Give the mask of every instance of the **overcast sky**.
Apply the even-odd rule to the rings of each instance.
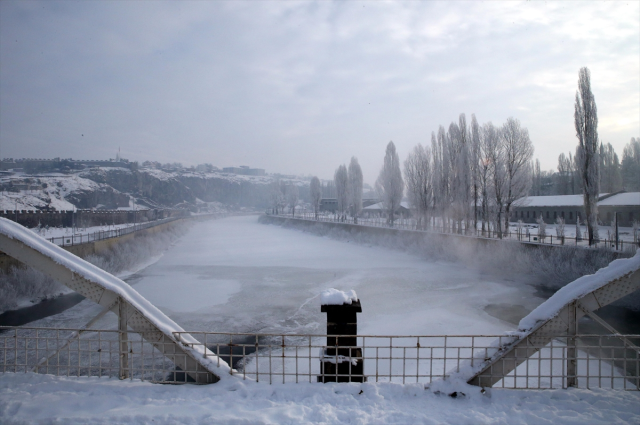
[[[572,117],[579,67],[589,66],[598,111],[600,139],[613,144],[619,156],[631,137],[640,137],[640,2],[411,2],[179,1],[133,1],[22,2],[0,1],[0,157],[70,157],[78,159],[114,158],[119,146],[125,159],[195,164],[207,162],[217,166],[247,165],[281,173],[311,174],[330,179],[338,165],[356,155],[362,166],[366,182],[373,183],[382,164],[386,144],[393,139],[403,161],[416,143],[429,144],[431,132],[458,119],[459,113],[475,114],[479,122],[501,124],[512,115],[528,128],[543,169],[555,169],[559,153],[574,151],[577,141]]]

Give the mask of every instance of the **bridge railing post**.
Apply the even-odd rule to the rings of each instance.
[[[568,305],[568,317],[567,360],[566,371],[567,369],[567,387],[577,387],[578,384],[577,379],[577,355],[576,340],[575,336],[578,332],[577,309],[576,301],[574,301]]]
[[[127,306],[125,301],[121,298],[119,299],[118,314],[119,342],[120,349],[119,374],[120,379],[129,379],[129,349],[127,329]]]

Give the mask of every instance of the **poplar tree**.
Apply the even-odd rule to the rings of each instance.
[[[593,244],[598,237],[597,212],[597,205],[599,193],[599,181],[598,138],[597,127],[598,123],[596,103],[591,90],[590,79],[590,72],[588,68],[584,67],[579,70],[578,90],[576,91],[574,119],[577,137],[579,142],[576,158],[583,187],[584,205],[586,216],[589,245]]]

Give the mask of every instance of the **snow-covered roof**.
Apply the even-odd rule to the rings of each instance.
[[[584,200],[583,195],[556,195],[554,196],[530,196],[516,200],[513,205],[516,207],[557,207],[572,206],[579,207],[584,204]]]
[[[640,192],[626,192],[617,194],[603,200],[598,203],[599,206],[640,206]]]
[[[383,202],[379,202],[363,208],[363,210],[383,210],[384,208]],[[407,209],[410,209],[410,206],[408,202],[402,201],[404,202],[401,202],[400,206]]]
[[[582,207],[584,204],[583,194],[578,195],[566,195],[544,196],[532,196],[521,198],[515,201],[513,207]],[[613,195],[598,202],[598,206],[640,206],[640,192],[626,192]],[[601,193],[600,198],[607,196],[609,193]]]

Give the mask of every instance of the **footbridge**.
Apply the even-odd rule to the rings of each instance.
[[[121,363],[127,362],[127,329],[131,328],[197,383],[213,383],[230,375],[231,370],[227,363],[218,357],[205,346],[201,344],[125,282],[48,241],[15,222],[0,217],[0,251],[40,271],[103,307],[102,312],[82,329],[87,329],[101,317],[110,311],[118,315],[118,328],[120,332]],[[128,368],[121,364],[122,378],[126,378]]]

